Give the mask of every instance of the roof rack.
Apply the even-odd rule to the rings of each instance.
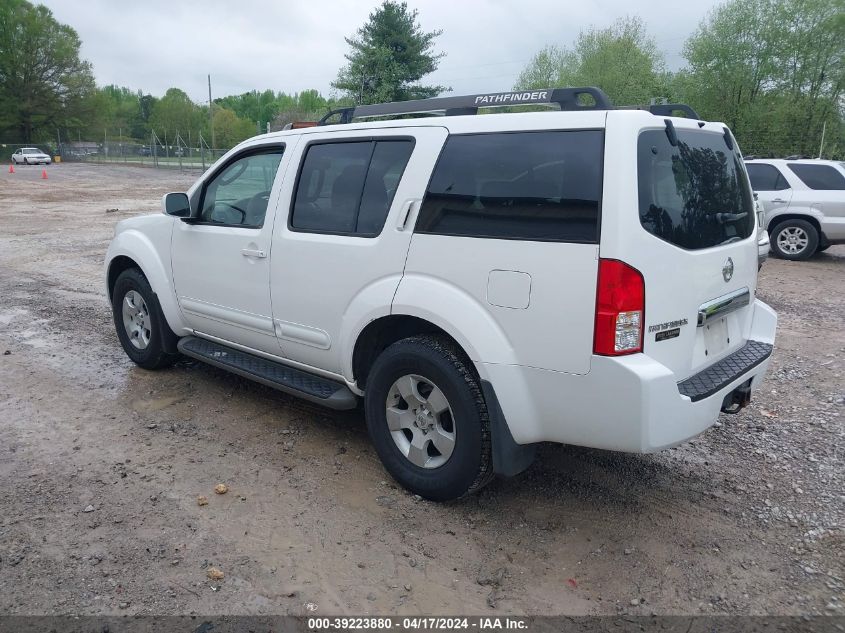
[[[360,105],[336,109],[329,112],[318,121],[317,125],[340,124],[350,123],[355,119],[402,115],[476,115],[480,108],[488,108],[533,105],[558,105],[561,110],[571,111],[588,110],[608,110],[615,109],[609,97],[598,87],[575,87],[571,88],[553,88],[445,97],[367,105]],[[643,109],[659,116],[673,116],[677,112],[682,112],[689,118],[700,119],[697,113],[687,104],[654,104],[639,106],[624,106],[619,109]],[[338,117],[336,121],[329,120]]]
[[[561,110],[606,110],[613,109],[612,103],[607,95],[597,87],[542,89],[435,98],[349,107],[332,110],[321,118],[317,125],[327,125],[332,117],[339,115],[340,119],[337,123],[351,123],[352,119],[411,114],[441,114],[447,116],[477,114],[479,108],[485,108],[530,105],[548,105],[557,104]]]

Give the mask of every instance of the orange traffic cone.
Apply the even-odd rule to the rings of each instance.
[[[9,173],[15,173],[14,166],[13,164],[10,164],[9,171]]]
[[[49,179],[48,178],[47,174],[46,169],[42,169],[42,174],[41,178],[47,180],[45,179]]]

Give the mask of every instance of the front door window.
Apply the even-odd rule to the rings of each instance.
[[[204,223],[259,228],[263,226],[272,187],[282,156],[282,148],[274,148],[240,157],[228,165],[205,185],[201,203],[201,219]]]

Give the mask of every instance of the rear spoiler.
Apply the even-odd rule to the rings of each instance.
[[[657,104],[626,106],[621,106],[616,109],[622,109],[645,110],[657,116],[670,117],[682,116],[683,118],[687,118],[701,120],[701,118],[695,110],[690,106],[686,104],[676,103],[669,103],[665,104]]]

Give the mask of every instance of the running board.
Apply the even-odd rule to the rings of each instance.
[[[185,355],[276,389],[336,410],[346,410],[356,408],[357,398],[346,385],[329,379],[198,337],[189,336],[178,340],[178,350]]]

